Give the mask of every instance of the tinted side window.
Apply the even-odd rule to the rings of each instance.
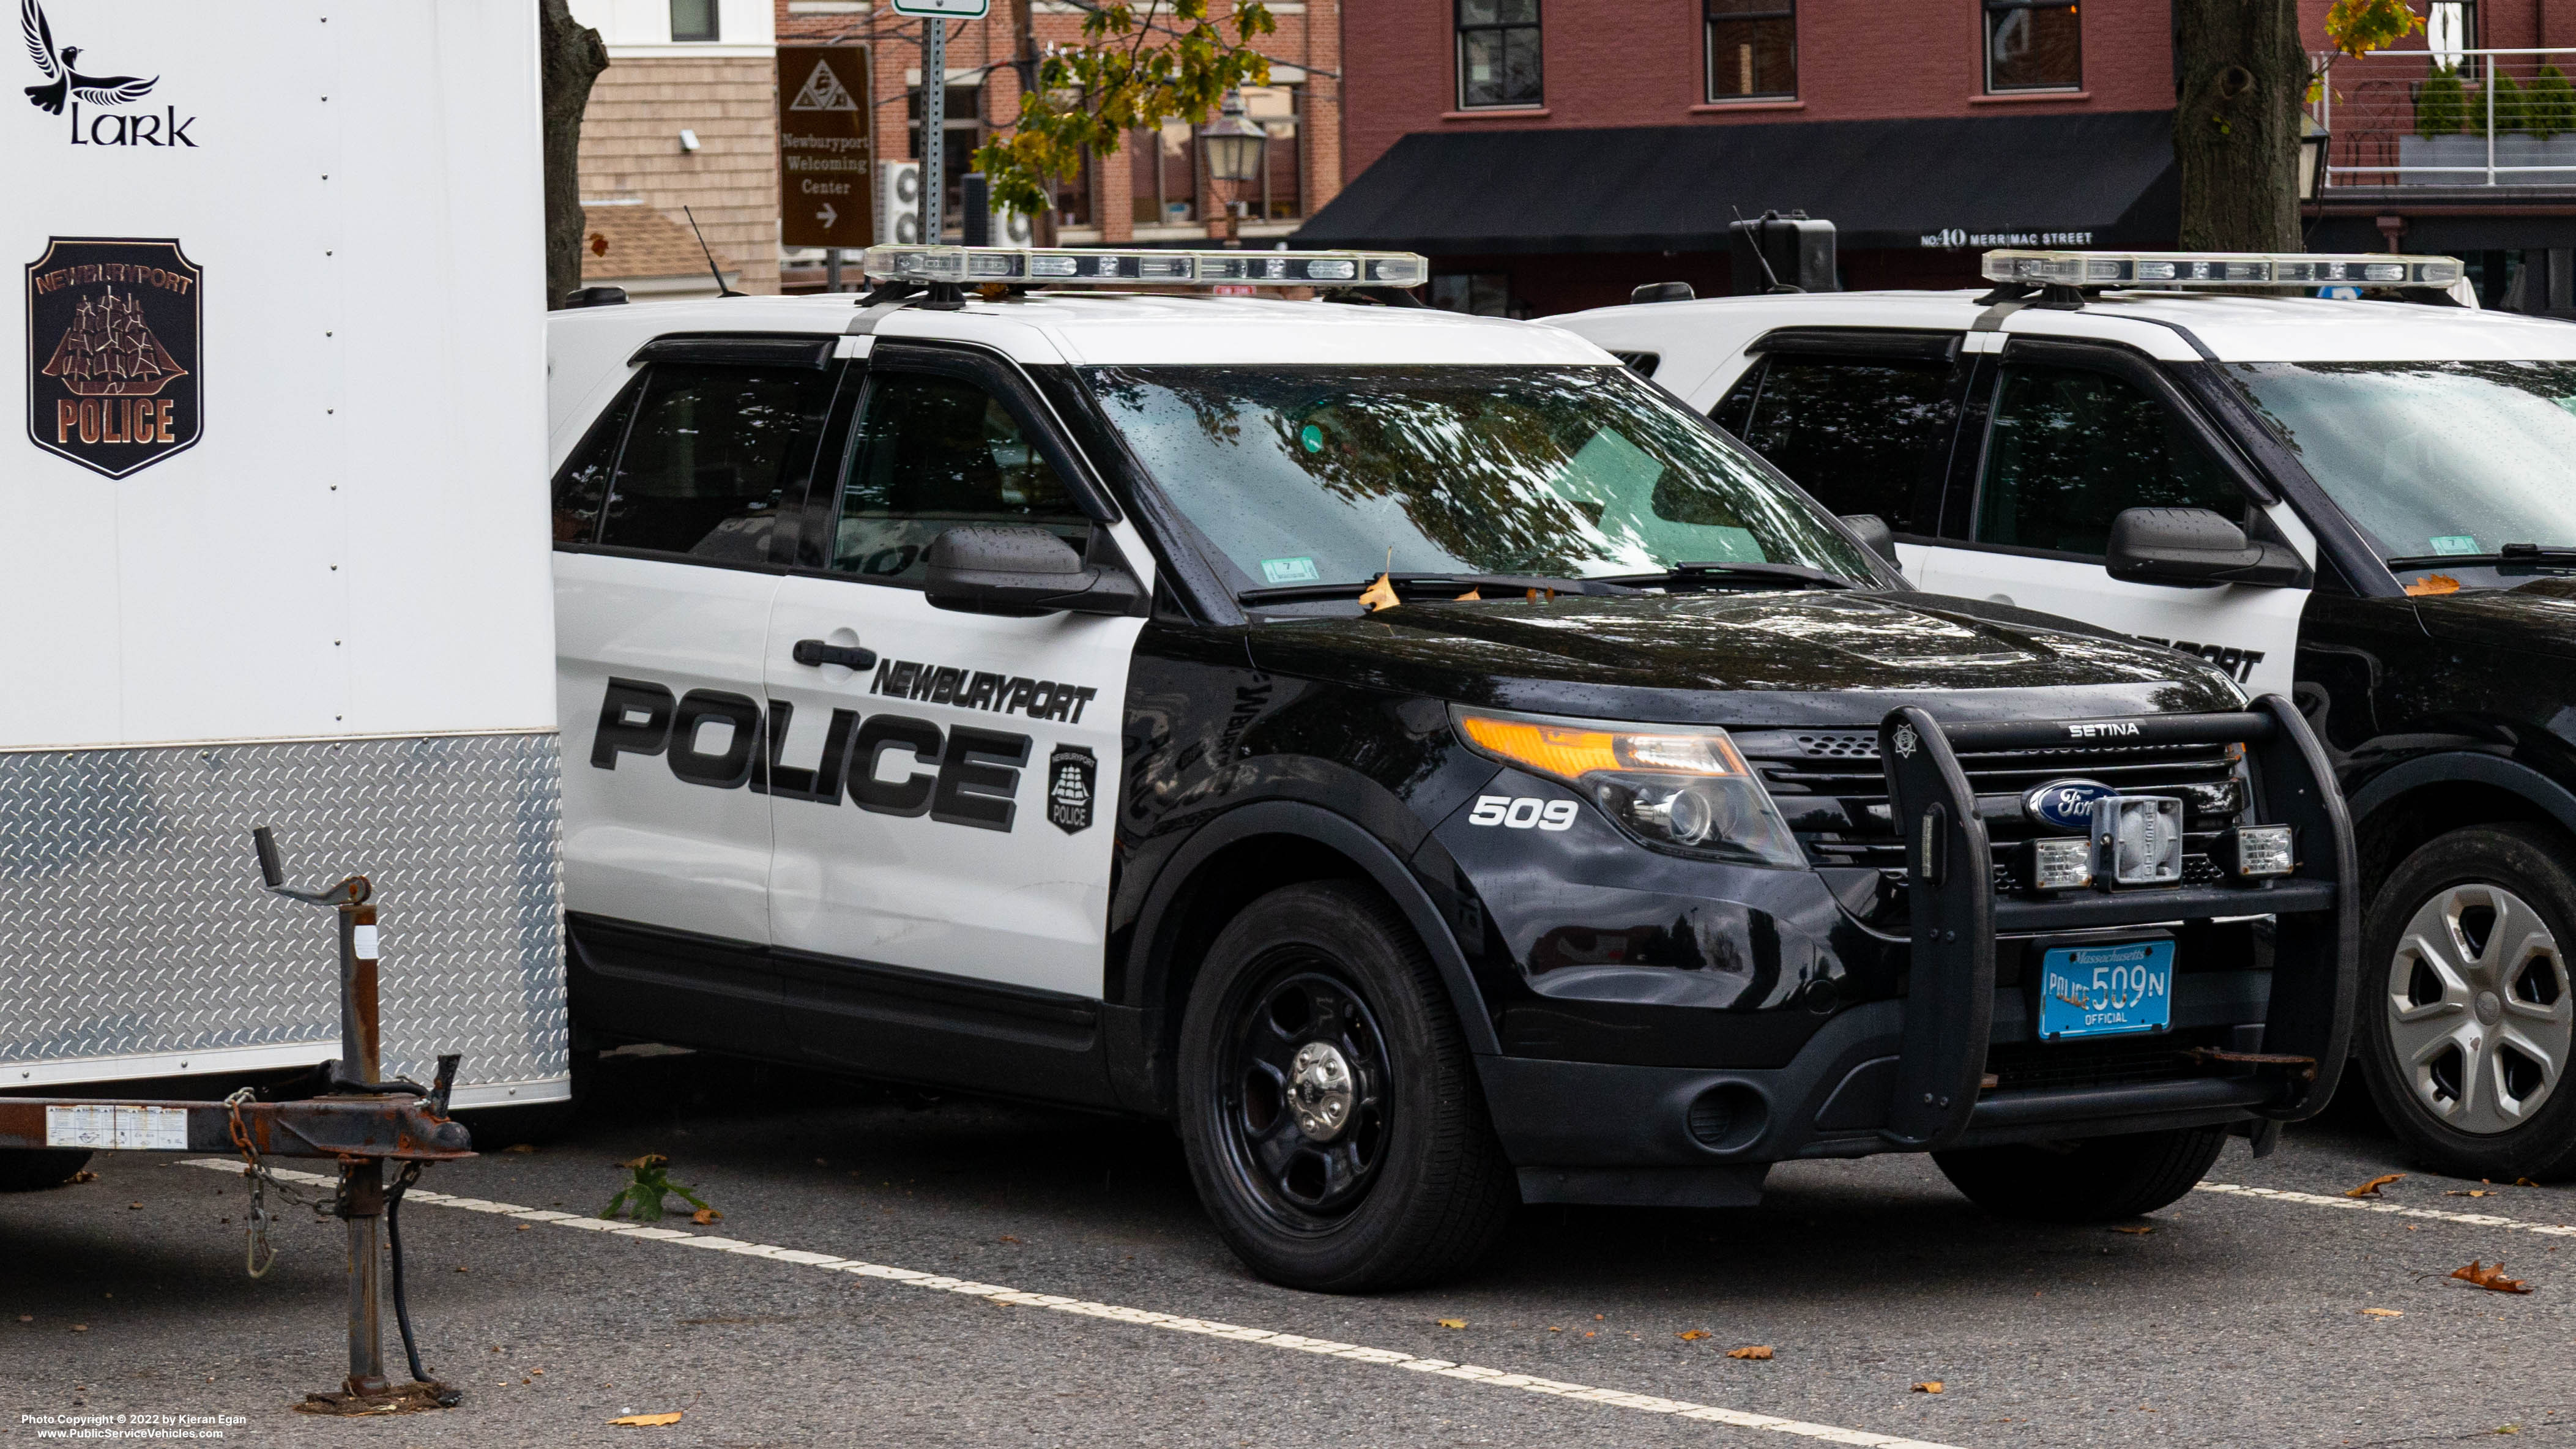
[[[2118,377],[2079,369],[2019,364],[2005,366],[1998,387],[1979,489],[1975,537],[1980,542],[2102,556],[2113,518],[2127,508],[2153,506],[2209,508],[2242,522],[2247,500],[2230,478],[2182,431],[2160,401]]]
[[[1744,441],[1837,514],[1877,514],[1898,532],[1919,532],[1914,514],[1916,488],[1946,449],[1956,419],[1949,363],[1866,362],[1782,357],[1772,357],[1763,369],[1760,390],[1743,431]]]
[[[920,581],[928,547],[942,531],[958,524],[1001,524],[1046,527],[1082,551],[1092,527],[1040,450],[998,400],[973,382],[949,377],[895,372],[874,374],[852,445],[853,464],[843,485],[830,565],[833,570],[875,579]]]
[[[640,385],[639,381],[624,388],[576,446],[554,478],[552,538],[556,543],[585,543],[594,540],[611,476]]]
[[[783,505],[802,497],[830,397],[831,373],[817,370],[657,363],[647,375],[615,474],[600,542],[729,563],[765,563],[770,535]]]
[[[1745,434],[1764,368],[1758,359],[1710,412],[1713,422],[1740,440]]]

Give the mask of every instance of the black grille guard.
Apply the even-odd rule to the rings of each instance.
[[[1996,1101],[1980,1112],[1980,1089],[1992,1026],[1997,932],[2028,933],[2253,915],[2276,917],[2274,968],[2263,1046],[2266,1056],[2312,1059],[2313,1070],[2261,1070],[2257,1080],[2198,1083],[2265,1118],[2284,1122],[2314,1115],[2331,1098],[2347,1054],[2358,949],[2356,857],[2349,815],[2318,741],[2288,699],[2266,694],[2242,712],[2102,719],[1941,724],[1919,707],[1896,709],[1880,725],[1879,742],[1894,819],[1905,841],[1910,904],[1910,978],[1897,1079],[1883,1135],[1900,1148],[1941,1151],[1976,1127],[2001,1126],[2012,1104]],[[1988,835],[1955,752],[2063,747],[2094,742],[2127,744],[2243,744],[2254,788],[2247,819],[2296,827],[2299,859],[2292,875],[2257,884],[2222,883],[2110,892],[2089,889],[2050,899],[1997,899]],[[2138,1090],[2139,1108],[2176,1093],[2168,1085]]]

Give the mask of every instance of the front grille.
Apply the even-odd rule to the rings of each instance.
[[[2022,1042],[1994,1044],[1988,1048],[1986,1070],[1998,1077],[1997,1090],[2056,1088],[2164,1081],[2207,1074],[2207,1069],[2189,1060],[2184,1053],[2194,1046],[2224,1046],[2228,1029],[2221,1027],[2068,1042]]]

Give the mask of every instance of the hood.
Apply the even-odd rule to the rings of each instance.
[[[1365,617],[1277,622],[1253,631],[1254,658],[1273,672],[1526,711],[1642,720],[1752,725],[1873,725],[1899,705],[1922,705],[1940,718],[2095,717],[2235,708],[2242,696],[2220,672],[2183,655],[2011,607],[1922,594],[1793,592],[1410,604]]]
[[[2420,621],[2431,636],[2455,642],[2562,659],[2576,659],[2576,578],[2553,576],[2538,578],[2509,589],[2476,590],[2447,595],[2422,595],[2413,600]]]

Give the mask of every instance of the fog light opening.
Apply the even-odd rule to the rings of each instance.
[[[1758,1092],[1740,1083],[1721,1083],[1700,1093],[1689,1105],[1685,1126],[1692,1137],[1703,1146],[1718,1152],[1740,1151],[1758,1140],[1767,1126],[1768,1104]]]

